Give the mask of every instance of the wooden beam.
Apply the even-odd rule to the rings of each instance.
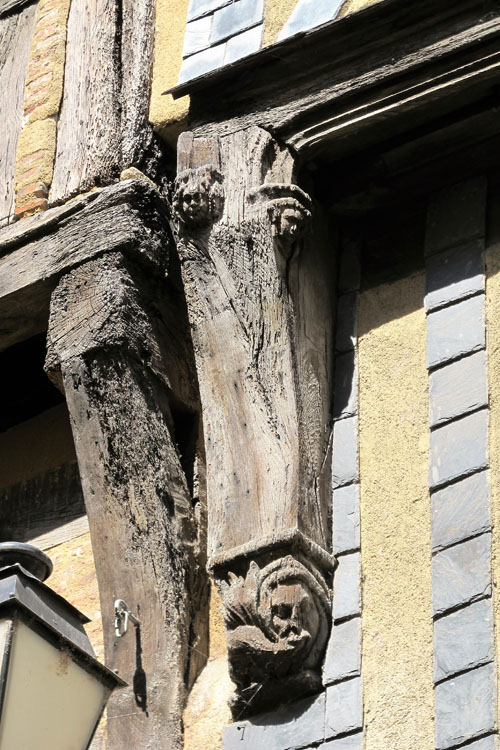
[[[404,0],[384,0],[356,13],[289,39],[201,78],[176,87],[174,96],[191,94],[190,122],[197,134],[207,136],[220,132],[229,133],[255,125],[267,129],[308,159],[326,150],[341,157],[441,115],[490,95],[500,80],[500,8],[495,0],[478,3],[473,0],[460,0],[452,4],[444,0],[426,0],[408,5]]]
[[[0,137],[0,228],[13,218],[15,201],[14,186],[15,160],[18,137],[21,130],[23,114],[24,91],[29,52],[32,41],[35,19],[36,3],[23,8],[21,3],[4,3],[0,2],[0,93],[2,112],[2,127]]]
[[[120,50],[118,4],[111,0],[72,0],[68,21],[63,101],[58,121],[57,150],[49,199],[51,203],[57,203],[100,184],[106,184],[117,178],[121,170],[120,157],[120,77],[119,62]]]
[[[178,171],[174,203],[179,223],[179,248],[200,387],[207,466],[209,568],[221,592],[227,631],[231,675],[238,688],[233,707],[236,716],[269,709],[272,704],[321,689],[319,669],[329,631],[330,593],[334,561],[330,553],[329,515],[331,482],[328,466],[333,352],[332,323],[334,276],[331,247],[321,209],[313,206],[309,196],[291,181],[295,160],[259,127],[223,138],[193,138],[192,133],[181,134],[178,146]]]
[[[0,0],[0,17],[4,16],[21,9],[25,5],[32,3],[36,10],[36,4],[35,0]]]
[[[154,47],[154,27],[156,0],[124,0],[119,4],[111,0],[72,0],[68,21],[67,44],[63,101],[58,121],[57,150],[49,200],[53,205],[91,188],[108,184],[115,180],[124,169],[134,166],[154,177],[162,154],[162,145],[154,133],[148,118]]]
[[[138,264],[130,262],[121,252],[114,251],[85,262],[63,276],[52,296],[46,368],[52,379],[63,387],[69,411],[93,547],[101,604],[106,661],[129,685],[112,696],[107,709],[107,746],[109,750],[163,748],[182,750],[182,715],[186,690],[204,662],[207,622],[200,627],[200,615],[206,615],[207,591],[192,496],[173,434],[174,420],[169,403],[168,368],[164,368],[149,276]],[[113,602],[123,598],[141,623],[120,640],[115,634]]]
[[[50,295],[62,273],[92,258],[113,250],[124,249],[146,263],[160,260],[166,267],[171,243],[166,204],[155,189],[144,181],[126,180],[0,230],[0,350],[46,328]]]

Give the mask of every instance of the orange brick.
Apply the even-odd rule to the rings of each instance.
[[[42,28],[36,31],[33,38],[37,41],[42,40],[55,33],[56,32],[60,31],[60,27],[56,22],[44,28]]]
[[[56,44],[60,42],[63,37],[61,32],[57,33],[59,34],[55,34],[36,43],[33,48],[36,52],[45,50],[45,49],[56,46]]]
[[[39,177],[41,170],[41,166],[39,165],[23,173],[18,177],[17,182],[28,180],[32,180],[32,178],[34,182],[38,176]]]
[[[41,103],[41,99],[46,99],[51,89],[50,85],[47,85],[35,90],[32,92],[25,95],[25,114],[27,114],[27,107],[32,107],[36,106]]]
[[[16,205],[15,212],[14,216],[16,220],[23,216],[27,216],[42,210],[46,210],[48,206],[48,201],[45,197],[44,199],[39,198],[22,205]]]
[[[43,13],[51,10],[56,8],[59,9],[60,5],[60,0],[47,0],[44,3],[44,0],[40,0],[39,5],[39,13]]]
[[[31,58],[29,65],[35,65],[39,64],[43,61],[47,61],[48,64],[53,57],[53,49],[48,49],[44,51]]]
[[[17,162],[16,166],[19,170],[24,167],[27,167],[37,161],[41,161],[46,157],[46,152],[43,148],[37,151],[24,157]]]
[[[29,65],[27,73],[27,80],[31,81],[35,79],[39,75],[43,74],[49,68],[51,61],[51,55],[49,58],[42,61],[37,61],[35,65],[32,61]]]
[[[59,8],[55,8],[53,9],[49,9],[45,12],[39,16],[36,26],[38,28],[43,28],[46,24],[50,23],[51,19],[56,19],[59,14]]]
[[[48,194],[48,190],[46,184],[42,182],[35,182],[25,186],[17,191],[16,196],[17,199],[21,198],[28,195],[32,195],[36,198],[47,198]]]
[[[48,98],[46,98],[40,101],[36,101],[32,104],[28,106],[25,106],[24,111],[24,116],[28,116],[34,112],[38,107],[44,106],[48,102]]]
[[[48,83],[52,80],[53,75],[51,71],[50,71],[43,74],[32,80],[26,85],[25,94],[25,99],[29,99],[32,93],[42,90],[43,84]]]

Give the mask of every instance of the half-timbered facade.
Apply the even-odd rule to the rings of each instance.
[[[494,0],[445,2],[281,0],[0,0],[0,89],[4,126],[0,154],[0,357],[4,381],[0,439],[0,540],[31,541],[50,553],[55,563],[54,586],[92,617],[91,636],[107,662],[129,685],[114,695],[92,744],[93,750],[200,748],[232,750],[400,750],[497,749],[497,664],[500,441],[500,269],[498,85],[500,81],[500,5]],[[140,622],[119,639],[114,626],[114,600],[124,599]]]

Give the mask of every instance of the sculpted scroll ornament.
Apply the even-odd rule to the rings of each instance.
[[[173,207],[181,224],[191,229],[203,228],[215,221],[221,216],[224,203],[223,178],[219,171],[212,165],[207,165],[194,169],[186,169],[178,174],[175,183],[175,190],[173,202]]]
[[[272,225],[273,237],[284,256],[290,257],[297,242],[303,234],[311,217],[312,207],[312,200],[298,185],[270,183],[263,185],[249,193],[248,200],[251,207],[255,208],[262,207],[266,210]]]
[[[242,716],[248,707],[254,710],[262,703],[263,708],[280,695],[289,698],[295,694],[302,694],[320,689],[320,678],[317,670],[321,663],[329,633],[330,605],[329,593],[323,578],[290,555],[273,561],[262,568],[252,560],[245,578],[229,573],[227,581],[219,581],[219,588],[223,600],[231,675],[237,686],[237,695],[233,708],[236,716]]]

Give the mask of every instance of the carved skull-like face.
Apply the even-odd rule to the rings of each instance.
[[[299,201],[292,197],[285,197],[272,200],[269,205],[270,214],[273,227],[273,234],[280,250],[285,257],[290,257],[297,242],[303,234],[308,220],[311,214]]]
[[[278,637],[296,645],[301,642],[316,636],[320,623],[320,616],[309,591],[302,581],[292,580],[286,583],[278,584],[270,596],[271,624],[272,629]]]

